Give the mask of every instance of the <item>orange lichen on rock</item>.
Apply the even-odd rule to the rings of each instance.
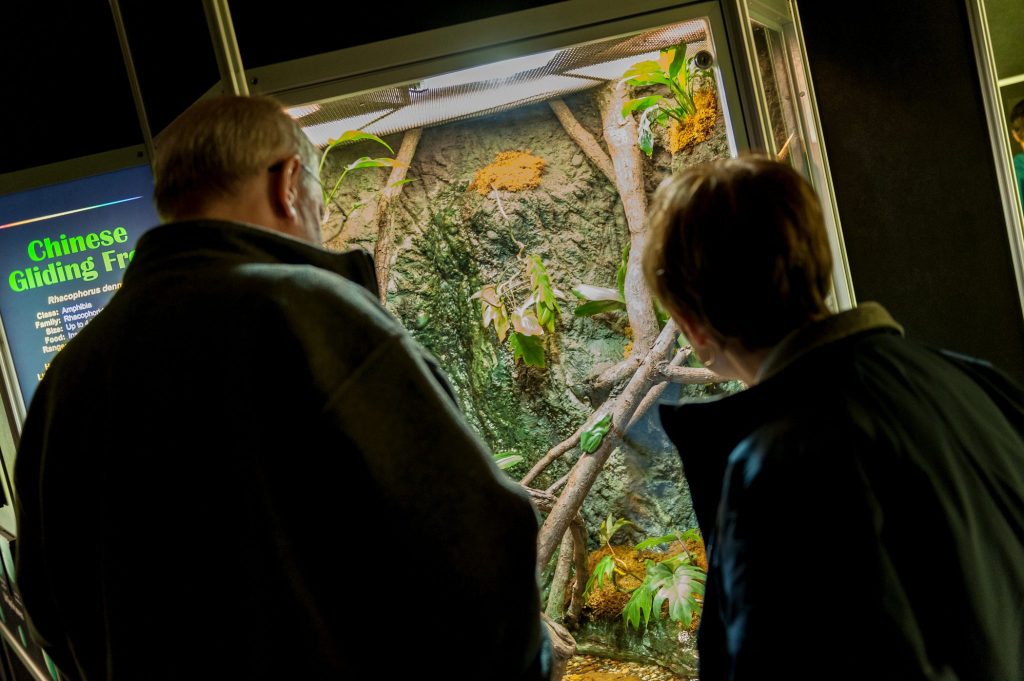
[[[481,195],[485,195],[494,188],[511,191],[518,191],[535,188],[540,184],[541,173],[545,165],[545,159],[534,156],[528,151],[507,151],[501,152],[496,156],[495,161],[477,172],[468,187],[469,190],[476,189]]]
[[[673,154],[710,139],[714,133],[718,115],[717,97],[711,88],[698,90],[694,96],[696,111],[681,124],[675,119],[671,121],[669,132],[669,150]]]

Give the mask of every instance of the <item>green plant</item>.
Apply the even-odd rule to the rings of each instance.
[[[701,540],[698,531],[675,532],[641,541],[633,548],[638,552],[661,545],[679,542],[680,551],[661,561],[645,560],[644,576],[633,575],[641,584],[629,590],[621,588],[616,576],[627,574],[624,561],[617,557],[610,543],[611,537],[623,527],[631,523],[623,519],[614,519],[610,514],[598,530],[599,538],[609,549],[610,553],[602,558],[594,567],[585,588],[585,597],[594,587],[601,588],[607,581],[617,590],[629,593],[630,597],[623,609],[622,615],[626,623],[635,629],[648,624],[652,615],[657,619],[667,610],[669,619],[689,626],[694,616],[701,613],[705,588],[706,572],[696,564],[699,558],[688,549],[686,541]]]
[[[482,308],[482,323],[486,327],[492,324],[500,342],[504,342],[507,335],[515,362],[522,360],[526,366],[545,367],[545,354],[542,336],[555,333],[555,322],[561,311],[557,301],[561,294],[553,285],[540,257],[534,254],[522,259],[525,277],[516,276],[500,284],[488,284],[472,295],[469,299],[480,299]],[[529,292],[523,303],[519,303],[517,296]]]
[[[392,167],[404,165],[395,159],[386,157],[374,158],[363,156],[348,164],[344,167],[341,174],[332,187],[328,189],[326,185],[321,185],[323,203],[325,207],[331,205],[334,198],[343,181],[349,172],[360,169],[380,167]],[[394,151],[385,141],[373,134],[354,130],[344,132],[338,139],[329,140],[321,155],[318,168],[318,176],[322,173],[328,154],[339,146],[359,141],[372,141],[384,146],[394,155]],[[397,185],[414,181],[413,179],[407,179],[394,184]]]
[[[638,62],[631,66],[623,75],[624,81],[631,86],[640,87],[662,85],[668,88],[671,97],[655,94],[628,100],[622,108],[622,117],[640,111],[640,120],[638,128],[638,143],[642,151],[650,157],[653,150],[653,125],[667,126],[672,119],[681,124],[698,110],[694,97],[697,90],[710,80],[710,71],[698,69],[692,59],[686,59],[686,43],[682,42],[677,45],[661,50],[661,59]]]

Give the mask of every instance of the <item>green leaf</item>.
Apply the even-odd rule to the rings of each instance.
[[[612,424],[612,418],[611,414],[607,414],[581,434],[581,441],[580,445],[583,452],[588,453],[593,453],[598,449],[604,437],[610,429]]]
[[[575,316],[591,316],[602,313],[626,310],[626,304],[616,300],[602,300],[600,301],[589,301],[576,306],[574,313]]]
[[[339,145],[351,142],[367,140],[376,142],[384,146],[393,154],[396,152],[383,140],[379,137],[370,133],[363,132],[356,130],[350,130],[345,132],[338,138],[334,140],[329,140],[329,144],[327,148],[329,150]]]
[[[638,551],[645,550],[663,544],[667,544],[681,539],[678,533],[673,532],[659,537],[649,538],[637,544],[634,548]]]
[[[601,525],[599,529],[599,536],[602,543],[610,545],[611,538],[623,527],[634,524],[632,522],[623,518],[615,518],[609,513],[606,519]]]
[[[660,102],[665,98],[661,95],[651,95],[629,100],[625,103],[621,111],[622,118],[637,110],[644,110]]]
[[[419,181],[415,178],[408,178],[395,182],[388,186],[390,187],[395,187],[402,186],[409,183]]]
[[[540,257],[536,255],[531,255],[528,264],[528,270],[531,281],[531,286],[537,297],[538,304],[541,302],[551,308],[553,312],[560,312],[551,282],[550,278],[546,270]]]
[[[346,166],[346,170],[353,170],[365,168],[380,167],[393,167],[406,166],[407,164],[402,163],[395,159],[389,158],[379,158],[361,157]]]
[[[645,580],[640,586],[632,592],[629,600],[623,610],[623,616],[627,624],[635,629],[639,629],[641,622],[645,625],[648,624],[653,607],[653,598],[654,594],[650,587],[649,581]]]
[[[614,579],[614,573],[615,567],[613,555],[606,555],[596,564],[587,582],[584,593],[584,598],[588,595],[593,587],[601,588],[606,579],[610,580]]]
[[[674,568],[666,562],[656,564],[649,562],[647,572],[650,588],[654,593],[653,604],[655,615],[660,616],[661,606],[667,599],[669,606],[669,619],[689,624],[694,612],[700,612],[701,606],[694,596],[704,593],[704,583],[707,575],[698,567],[687,564],[681,564]]]
[[[645,86],[657,84],[669,85],[669,81],[666,77],[658,61],[652,61],[648,60],[634,64],[623,74],[623,78],[629,84],[635,86]]]
[[[623,302],[624,300],[620,292],[610,288],[582,284],[571,290],[578,299],[593,301],[612,301]]]
[[[540,339],[535,336],[530,336],[517,332],[513,332],[510,336],[510,345],[513,351],[514,361],[522,359],[525,365],[544,368],[545,364],[544,350]]]
[[[675,50],[672,60],[669,67],[668,73],[669,79],[675,79],[683,68],[687,61],[686,56],[687,45],[685,41],[672,48],[670,48]]]

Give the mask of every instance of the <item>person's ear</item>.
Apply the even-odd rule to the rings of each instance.
[[[704,326],[688,317],[680,315],[675,315],[675,318],[687,340],[696,348],[702,348],[706,347],[711,339],[711,335]]]
[[[273,175],[270,190],[270,199],[275,214],[284,219],[290,220],[297,218],[297,202],[300,196],[299,186],[302,170],[301,160],[297,154],[282,162],[281,171]]]

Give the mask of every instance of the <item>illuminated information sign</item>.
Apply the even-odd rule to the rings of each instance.
[[[52,357],[103,308],[119,287],[123,274],[134,254],[135,244],[141,234],[159,222],[152,201],[153,181],[147,165],[0,197],[0,313],[24,401],[27,406]]]

